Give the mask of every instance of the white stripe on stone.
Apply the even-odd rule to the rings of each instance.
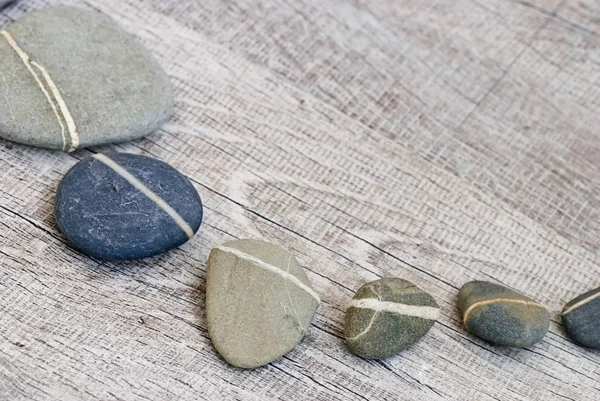
[[[578,302],[571,306],[563,312],[562,313],[561,315],[565,315],[570,312],[594,300],[600,297],[600,291],[596,292],[598,293],[593,294],[586,298]]]
[[[367,334],[371,329],[375,321],[379,315],[381,311],[376,311],[372,316],[370,321],[368,325],[365,329],[355,336],[349,338],[345,338],[349,341],[355,341]]]
[[[105,155],[101,154],[94,154],[92,157],[100,161],[106,165],[154,202],[173,219],[178,226],[183,230],[190,239],[194,236],[194,232],[190,226],[175,210],[154,192],[122,167]]]
[[[439,317],[439,308],[427,306],[408,305],[400,303],[385,301],[381,301],[375,298],[364,298],[362,299],[352,299],[348,305],[348,309],[352,307],[357,308],[368,309],[379,312],[387,312],[401,315],[421,318],[431,320],[437,320]]]
[[[505,298],[497,298],[488,300],[480,301],[473,304],[466,310],[463,316],[463,322],[466,324],[468,317],[473,310],[478,307],[496,303],[513,303],[525,305],[530,306],[535,306],[540,307],[546,309],[545,306],[536,302],[515,299]]]
[[[66,142],[65,132],[65,128],[62,121],[55,104],[38,75],[33,69],[31,61],[29,57],[18,45],[12,36],[8,31],[2,30],[0,33],[21,59],[24,64],[37,83],[40,88],[48,101],[56,117],[61,129],[61,133],[63,144],[63,150],[66,150],[67,143]]]
[[[67,126],[71,139],[71,147],[69,148],[69,152],[76,150],[80,143],[79,135],[77,131],[75,123],[66,104],[63,99],[58,88],[55,84],[50,76],[44,67],[32,60],[31,64],[40,70],[58,104],[64,119],[67,124]]]
[[[260,259],[234,248],[224,246],[220,246],[215,249],[232,254],[238,258],[249,261],[262,268],[282,276],[283,279],[291,282],[305,291],[320,303],[320,298],[316,292],[294,275],[281,269],[280,268],[267,263]]]

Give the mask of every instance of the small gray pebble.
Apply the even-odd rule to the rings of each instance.
[[[600,349],[600,287],[580,295],[565,305],[561,315],[563,324],[567,332],[572,339],[579,344],[585,347],[595,349]]]
[[[100,258],[116,260],[138,259],[155,255],[182,244],[190,239],[199,228],[202,220],[202,205],[199,195],[188,179],[175,169],[162,161],[139,155],[120,153],[95,154],[79,162],[68,171],[58,188],[55,203],[55,214],[58,227],[71,243],[86,254]]]
[[[439,307],[433,297],[410,282],[399,278],[385,278],[364,284],[355,294],[346,311],[345,328],[345,335],[348,346],[351,352],[363,358],[376,359],[393,356],[409,346],[415,343],[429,331],[439,316]]]
[[[131,35],[120,28],[108,17],[97,12],[66,6],[56,6],[29,13],[0,32],[0,71],[2,71],[0,105],[0,137],[28,145],[68,151],[87,146],[124,141],[141,137],[158,128],[171,115],[173,102],[172,89],[167,75],[143,46]]]
[[[458,299],[458,306],[461,312],[465,326],[469,332],[495,345],[511,347],[528,347],[540,341],[549,329],[550,316],[546,307],[526,296],[503,286],[494,283],[482,281],[473,281],[463,285],[459,292]]]
[[[312,288],[304,271],[298,262],[290,253],[278,246],[260,240],[244,239],[225,243],[211,251],[207,267],[206,310],[209,333],[213,346],[225,360],[233,366],[250,369],[270,363],[291,350],[299,343],[309,327],[320,302],[319,297]]]

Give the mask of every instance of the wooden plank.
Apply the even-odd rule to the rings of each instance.
[[[91,0],[60,2],[94,8],[111,16],[148,46],[173,79],[177,94],[176,114],[161,131],[133,143],[96,147],[69,155],[0,142],[0,386],[0,400],[162,400],[166,399],[323,400],[597,400],[600,395],[600,354],[577,347],[566,336],[557,315],[566,301],[600,283],[600,136],[595,128],[599,122],[600,45],[596,20],[600,13],[593,1],[351,1],[332,0],[180,1]],[[89,259],[66,245],[53,220],[53,194],[63,174],[80,159],[106,149],[145,154],[163,159],[188,175],[203,197],[207,212],[200,233],[181,249],[150,259],[126,264]],[[228,239],[257,236],[284,245],[297,255],[324,302],[305,341],[283,358],[254,372],[228,367],[209,344],[204,307],[205,265],[210,249]],[[443,315],[426,338],[397,357],[381,361],[364,361],[349,354],[342,340],[344,305],[362,283],[384,276],[398,276],[412,281],[435,295]],[[546,304],[552,310],[552,329],[541,343],[525,351],[495,348],[465,333],[455,305],[457,289],[465,282],[477,278],[504,283]],[[0,12],[0,26],[53,1],[24,0]]]

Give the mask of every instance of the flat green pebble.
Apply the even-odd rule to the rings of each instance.
[[[415,343],[427,333],[438,318],[439,308],[433,297],[410,282],[399,278],[385,278],[364,284],[356,293],[350,303],[346,312],[345,327],[345,335],[348,347],[351,352],[363,358],[372,359],[386,358],[396,354]]]
[[[206,309],[209,334],[214,347],[229,364],[242,368],[251,369],[270,363],[291,350],[299,343],[309,328],[312,320],[320,304],[319,296],[313,289],[304,270],[296,259],[286,250],[276,245],[253,239],[242,239],[228,242],[211,250],[207,268],[206,301]]]

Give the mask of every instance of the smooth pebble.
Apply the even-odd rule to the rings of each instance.
[[[439,315],[439,307],[433,297],[410,282],[399,278],[385,278],[364,284],[356,293],[347,308],[345,322],[345,335],[348,346],[351,352],[363,358],[385,358],[396,354],[421,339],[433,326]]]
[[[207,267],[206,308],[209,334],[214,347],[227,362],[234,366],[242,368],[254,368],[270,363],[291,350],[300,342],[310,325],[313,317],[320,304],[320,298],[313,289],[303,269],[295,258],[287,251],[276,245],[259,240],[243,239],[225,243],[211,251]]]
[[[566,304],[561,314],[562,322],[567,332],[572,339],[579,344],[585,347],[595,349],[600,349],[600,287],[580,295]]]
[[[2,74],[0,105],[0,137],[27,145],[69,151],[93,145],[124,141],[141,137],[158,128],[171,115],[173,102],[171,85],[166,74],[145,48],[131,35],[120,28],[108,17],[97,12],[66,6],[56,6],[29,13],[0,32],[0,70]]]
[[[155,255],[182,244],[190,239],[199,228],[202,220],[202,203],[197,191],[186,177],[164,162],[144,156],[122,153],[105,153],[92,156],[79,162],[67,172],[59,186],[55,202],[55,214],[58,227],[67,239],[83,252],[94,257],[116,260],[138,259]]]
[[[458,304],[465,326],[469,332],[495,345],[510,347],[528,347],[540,341],[549,329],[550,316],[546,307],[526,296],[508,288],[494,283],[482,281],[472,281],[463,285],[459,292],[458,299]]]

